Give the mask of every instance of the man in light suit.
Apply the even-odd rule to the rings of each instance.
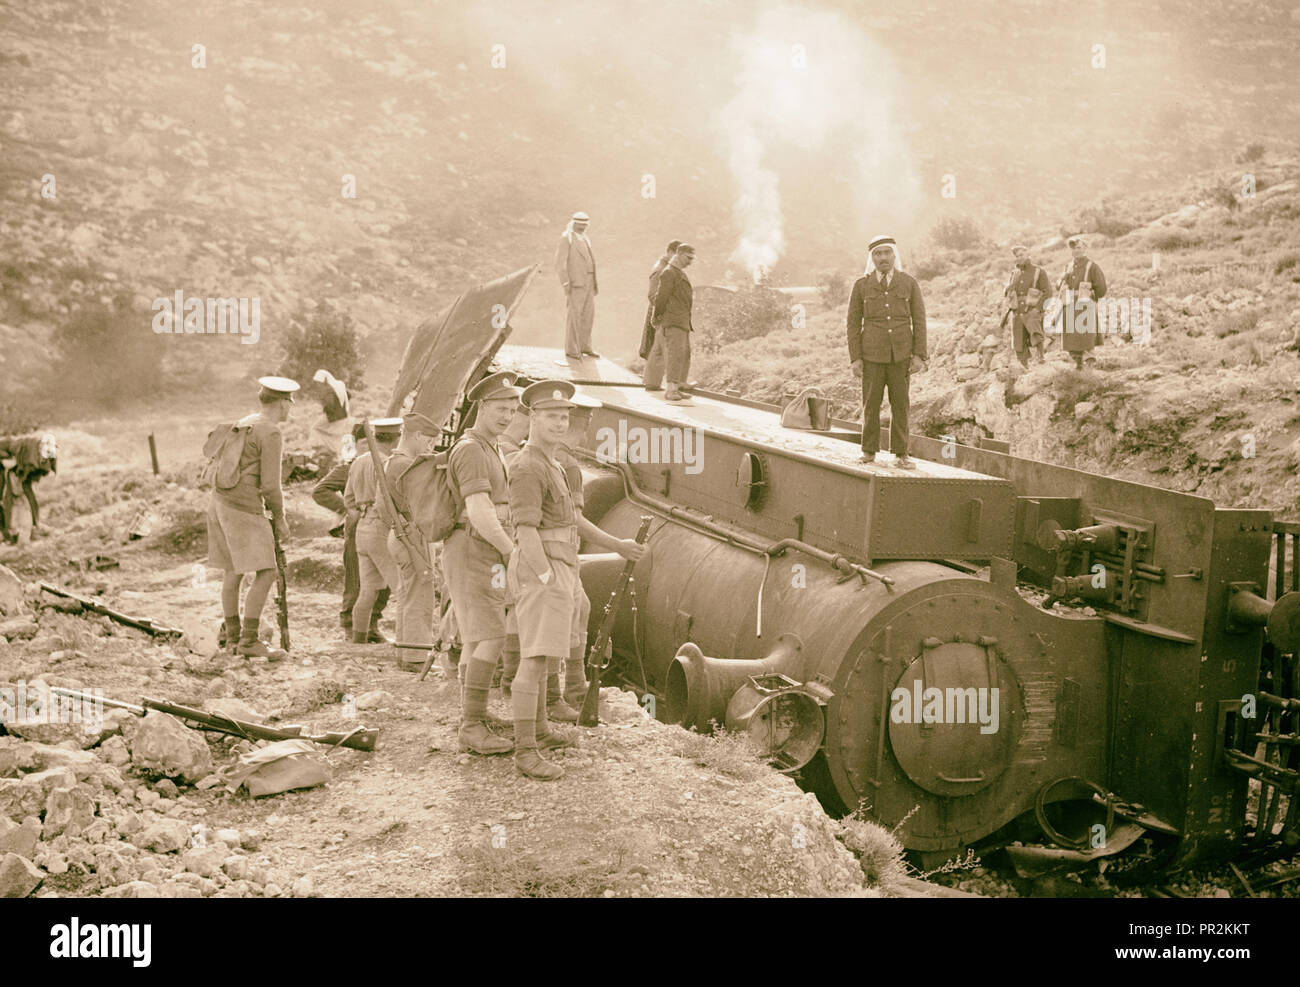
[[[598,291],[594,256],[590,242],[585,233],[590,219],[585,212],[576,212],[560,237],[555,258],[555,270],[566,295],[567,307],[565,353],[570,360],[580,360],[584,356],[595,357],[599,355],[591,347],[591,336],[594,317],[594,299]]]

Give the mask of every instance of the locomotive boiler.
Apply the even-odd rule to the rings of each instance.
[[[859,811],[892,828],[907,848],[941,859],[997,834],[1110,853],[1143,834],[1156,834],[1177,862],[1236,849],[1244,839],[1300,841],[1297,747],[1296,649],[1300,646],[1300,596],[1294,559],[1300,526],[1276,523],[1268,511],[1219,509],[1203,498],[1018,458],[1001,450],[913,436],[916,471],[860,462],[855,425],[822,420],[814,403],[799,428],[783,425],[780,408],[697,390],[691,406],[669,406],[605,360],[568,373],[599,404],[574,427],[586,477],[586,513],[609,532],[630,538],[645,514],[654,518],[646,552],[618,619],[608,680],[635,690],[659,718],[704,730],[717,723],[748,733],[773,761],[836,812]],[[589,555],[581,570],[597,621],[620,561]],[[535,378],[557,375],[554,362],[527,348],[505,347],[498,362]],[[1246,794],[1251,779],[1259,783],[1258,824],[1248,833]],[[1069,823],[1100,822],[1107,835],[1088,844]]]

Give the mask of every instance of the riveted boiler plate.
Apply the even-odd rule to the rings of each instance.
[[[925,651],[903,672],[891,693],[889,708],[889,736],[895,759],[913,782],[930,792],[949,797],[973,794],[991,785],[1009,766],[1020,732],[1023,715],[1020,686],[1012,670],[984,647],[971,643],[951,642]]]

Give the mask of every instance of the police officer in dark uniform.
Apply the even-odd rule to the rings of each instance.
[[[1043,321],[1044,315],[1044,302],[1050,293],[1050,282],[1046,271],[1032,262],[1025,246],[1017,245],[1011,248],[1016,265],[1004,296],[1005,306],[1003,321],[1010,324],[1014,352],[1021,365],[1028,367],[1030,348],[1041,361],[1045,360],[1043,349],[1044,341]]]
[[[855,281],[848,306],[847,337],[849,354],[854,374],[861,377],[864,409],[861,462],[874,462],[879,449],[880,409],[884,394],[888,390],[891,414],[890,446],[899,468],[912,469],[915,465],[908,456],[909,376],[923,369],[927,358],[926,315],[918,282],[902,271],[894,238],[880,235],[869,243],[870,259],[863,277]]]
[[[1063,349],[1070,353],[1079,369],[1083,369],[1086,355],[1089,363],[1094,362],[1090,354],[1092,349],[1102,341],[1099,329],[1097,302],[1106,295],[1107,287],[1104,272],[1086,255],[1087,243],[1083,234],[1070,237],[1067,242],[1073,257],[1058,283],[1058,291],[1062,293]]]

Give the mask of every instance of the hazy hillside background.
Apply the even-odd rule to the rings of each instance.
[[[931,251],[927,236],[940,219],[973,219],[990,250],[1066,226],[1097,205],[1131,211],[1161,195],[1240,180],[1242,149],[1257,143],[1281,161],[1300,136],[1300,15],[1291,1],[924,2],[905,5],[628,2],[589,5],[531,2],[233,2],[190,6],[151,0],[34,0],[0,5],[0,400],[66,415],[53,401],[78,385],[50,340],[88,311],[110,310],[119,346],[84,357],[95,372],[120,374],[120,400],[197,393],[214,374],[248,377],[274,366],[276,337],[295,313],[327,301],[351,313],[367,334],[371,385],[384,384],[411,328],[465,286],[541,260],[548,266],[515,319],[518,342],[559,343],[563,301],[548,267],[555,238],[574,209],[588,210],[600,271],[596,346],[615,358],[631,357],[639,331],[645,274],[666,239],[685,236],[698,245],[695,283],[748,278],[747,264],[769,257],[775,281],[816,284],[828,271],[858,272],[869,236],[886,229],[901,238],[906,258]],[[154,336],[148,304],[179,289],[189,294],[261,297],[262,335],[255,347],[224,338]],[[969,283],[930,290],[941,317],[971,303]],[[341,196],[345,174],[355,176],[356,199]],[[205,45],[206,68],[193,68],[194,44]],[[56,197],[41,197],[44,175],[57,181]],[[956,198],[941,196],[945,175],[955,178]]]

